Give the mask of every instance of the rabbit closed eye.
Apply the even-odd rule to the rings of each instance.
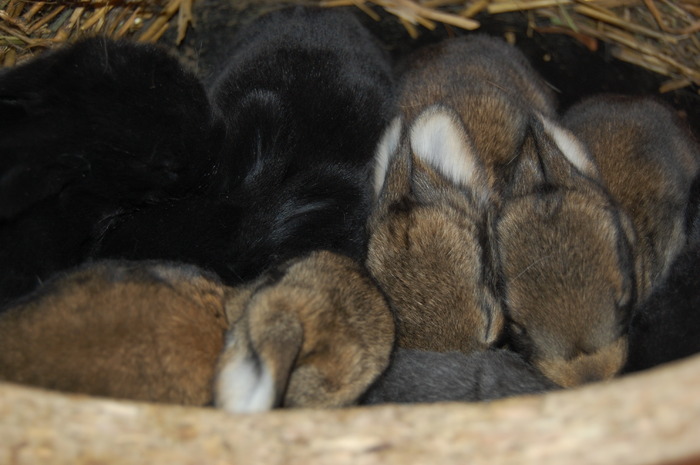
[[[287,263],[248,287],[243,300],[239,297],[228,305],[229,317],[233,323],[227,337],[227,345],[218,363],[216,387],[216,405],[228,411],[259,411],[279,407],[339,407],[353,404],[387,366],[394,341],[394,322],[384,297],[360,265],[347,257],[322,250]]]

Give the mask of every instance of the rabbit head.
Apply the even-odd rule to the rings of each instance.
[[[664,280],[671,264],[686,242],[686,213],[691,187],[700,166],[700,148],[673,110],[655,99],[634,97],[604,95],[587,99],[571,108],[562,120],[588,148],[600,167],[601,176],[611,194],[632,220],[638,239],[635,247],[639,284],[640,298],[646,297],[656,285]]]
[[[630,308],[635,296],[633,261],[630,248],[631,234],[629,222],[614,204],[600,184],[596,165],[581,143],[570,133],[546,117],[533,117],[531,132],[510,175],[509,189],[496,224],[496,237],[509,333],[512,345],[559,386],[570,387],[590,381],[607,379],[617,374],[625,362],[627,345],[625,330]]]
[[[65,391],[136,400],[164,402],[203,406],[212,401],[211,389],[216,360],[224,344],[224,334],[227,327],[224,305],[230,290],[221,284],[217,277],[192,266],[161,262],[104,261],[87,265],[50,280],[33,293],[20,299],[0,316],[0,379]]]
[[[325,251],[318,251],[286,263],[251,284],[231,301],[227,307],[232,325],[227,337],[226,347],[218,363],[215,393],[216,405],[228,411],[246,412],[267,410],[276,407],[339,407],[353,404],[387,366],[394,341],[394,322],[384,296],[359,264],[347,257]]]
[[[529,114],[533,109],[549,117],[555,114],[556,103],[552,91],[543,80],[532,68],[523,54],[500,39],[477,34],[471,36],[447,40],[421,49],[412,56],[402,76],[399,105],[406,120],[410,121],[430,106],[441,103],[455,110],[460,116],[471,145],[483,162],[488,174],[490,188],[499,192],[500,170],[511,162],[526,135]]]
[[[459,350],[466,353],[492,346],[500,336],[503,320],[498,302],[489,286],[488,253],[484,236],[489,190],[485,171],[465,136],[464,128],[457,113],[444,106],[435,106],[425,110],[408,128],[402,128],[401,119],[397,119],[389,128],[379,147],[377,157],[377,171],[383,173],[375,177],[375,189],[379,190],[377,202],[369,223],[370,236],[367,263],[368,268],[388,296],[397,318],[398,345],[402,347],[441,351]]]

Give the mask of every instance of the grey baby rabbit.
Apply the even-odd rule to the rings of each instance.
[[[691,185],[700,165],[700,149],[690,133],[671,108],[653,98],[602,95],[587,99],[573,106],[564,116],[563,122],[588,148],[597,161],[602,178],[610,192],[632,220],[636,234],[636,265],[640,299],[645,298],[657,284],[664,280],[671,264],[686,242],[685,210],[688,204]]]
[[[353,404],[387,366],[394,341],[394,322],[385,298],[363,268],[350,258],[326,251],[319,251],[286,263],[249,286],[227,305],[229,318],[232,322],[224,351],[218,363],[215,393],[215,405],[228,411],[241,412],[263,411],[276,407],[340,407]]]
[[[225,303],[233,291],[223,286],[217,277],[192,266],[162,262],[105,261],[92,263],[53,278],[32,293],[19,299],[0,315],[0,380],[27,384],[64,391],[128,399],[204,406],[212,402],[212,386],[216,360],[224,345],[224,333],[228,326],[225,314]]]
[[[454,401],[488,401],[512,396],[544,392],[558,388],[556,385],[523,360],[518,354],[504,349],[481,351],[466,355],[460,352],[449,352],[445,353],[406,349],[397,349],[392,358],[391,364],[378,380],[365,394],[362,399],[362,404],[435,402]]]

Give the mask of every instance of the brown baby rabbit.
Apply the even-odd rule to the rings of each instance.
[[[202,406],[212,402],[212,386],[216,361],[224,345],[224,335],[227,325],[224,308],[229,291],[216,277],[192,266],[155,262],[104,261],[89,264],[50,280],[33,293],[22,298],[0,316],[0,380],[24,383],[57,390],[111,397]]]
[[[489,239],[491,212],[499,202],[501,187],[499,172],[514,158],[526,135],[531,107],[549,116],[554,113],[555,102],[551,91],[517,50],[499,39],[477,35],[445,41],[422,49],[412,56],[403,75],[399,100],[401,114],[386,132],[377,151],[374,182],[377,203],[369,223],[370,237],[367,265],[389,297],[397,315],[398,342],[401,347],[440,351],[458,350],[466,353],[491,347],[498,340],[503,326],[502,312],[494,291],[496,281],[491,265],[491,245]]]
[[[276,407],[340,407],[355,403],[361,395],[387,367],[394,342],[394,322],[385,298],[363,268],[348,257],[325,251],[319,251],[291,261],[262,277],[228,304],[229,319],[234,323],[227,337],[226,348],[218,363],[215,396],[216,405],[228,411],[237,412],[263,411]]]
[[[401,136],[396,150],[388,156],[386,178],[369,223],[370,237],[368,249],[367,267],[388,296],[397,319],[397,338],[400,347],[437,351],[459,351],[468,353],[490,347],[498,340],[503,324],[502,312],[491,287],[492,281],[488,266],[488,249],[483,246],[489,190],[485,170],[465,144],[463,126],[458,115],[448,108],[434,107],[425,110]],[[396,121],[393,131],[400,127]]]
[[[489,179],[489,186],[494,190],[499,179],[498,172],[513,159],[525,136],[530,112],[534,110],[551,118],[556,112],[556,102],[553,92],[543,79],[534,71],[522,53],[502,40],[484,35],[477,34],[448,40],[420,49],[410,57],[401,79],[399,103],[404,122],[409,124],[428,108],[437,105],[452,109],[458,116],[464,126],[461,136],[464,148],[484,163]],[[396,127],[388,131],[378,155],[375,173],[375,192],[380,192],[389,155],[397,147]],[[449,180],[460,181],[449,175],[449,165],[464,163],[458,154],[444,153],[442,164]]]
[[[671,108],[654,99],[609,95],[590,98],[572,107],[566,114],[563,121],[589,149],[599,165],[602,177],[608,189],[633,221],[637,236],[636,265],[640,287],[640,298],[646,297],[656,285],[664,280],[671,264],[686,242],[685,210],[688,204],[691,184],[698,171],[700,151],[696,142]]]
[[[571,387],[590,381],[607,379],[617,374],[625,362],[627,351],[626,327],[630,307],[635,297],[635,276],[630,244],[633,238],[630,222],[616,206],[600,183],[597,168],[591,157],[573,135],[546,117],[536,115],[531,119],[530,133],[517,160],[513,162],[503,205],[496,223],[496,237],[502,283],[512,345],[553,381],[563,387]]]

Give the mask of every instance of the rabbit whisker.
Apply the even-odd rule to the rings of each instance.
[[[554,255],[553,253],[550,253],[536,260],[526,267],[521,271],[513,278],[511,282],[515,282],[531,268],[544,260],[545,260]]]

